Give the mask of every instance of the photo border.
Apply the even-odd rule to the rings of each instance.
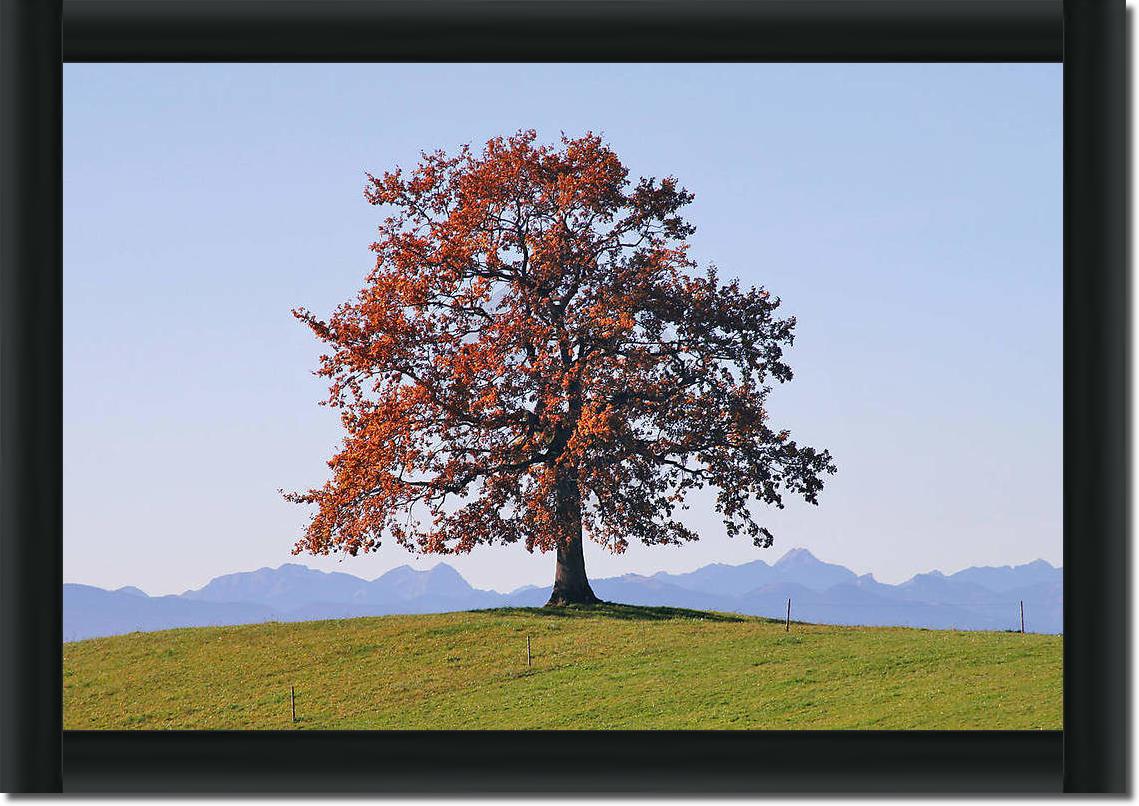
[[[853,792],[1018,791],[1123,792],[1127,790],[1128,722],[1127,392],[1128,287],[1125,281],[1124,4],[1121,0],[672,0],[255,0],[0,0],[0,576],[0,785],[7,792],[665,792]],[[1064,61],[1064,731],[1043,732],[957,731],[240,732],[62,731],[62,61]]]

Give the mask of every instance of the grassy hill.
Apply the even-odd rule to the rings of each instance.
[[[758,618],[674,609],[604,605],[592,608],[557,610],[512,609],[300,623],[169,630],[68,643],[64,647],[64,712],[66,729],[476,729],[1060,729],[1062,637],[1029,634],[793,625],[788,635],[782,623]],[[297,722],[290,718],[290,686],[296,687]],[[531,637],[532,665],[527,667],[526,636]]]

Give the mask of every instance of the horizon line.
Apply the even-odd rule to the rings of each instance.
[[[533,583],[524,583],[507,590],[500,590],[496,588],[477,588],[456,568],[444,559],[440,559],[429,568],[419,569],[407,563],[395,566],[372,578],[359,576],[347,571],[328,571],[299,562],[284,562],[275,567],[267,565],[252,569],[229,571],[214,575],[200,586],[187,588],[179,592],[159,594],[151,594],[137,584],[131,583],[113,588],[106,588],[86,582],[64,580],[63,584],[83,585],[111,592],[116,592],[128,588],[135,588],[150,598],[159,598],[165,596],[179,596],[200,590],[220,578],[263,571],[278,571],[291,565],[325,575],[337,573],[354,577],[364,582],[372,583],[395,571],[406,568],[415,573],[428,573],[443,565],[456,573],[473,589],[505,595],[527,588],[543,588]],[[768,567],[774,567],[793,554],[805,553],[821,563],[841,567],[852,573],[859,579],[868,577],[878,583],[873,571],[861,574],[839,563],[821,559],[808,548],[800,546],[790,548],[776,560],[770,563],[761,558],[736,564],[717,562],[706,563],[686,571],[670,571],[660,570],[650,573],[628,572],[624,574],[599,577],[595,580],[612,579],[633,576],[648,578],[660,575],[679,576],[715,566],[736,568],[760,562]],[[949,573],[936,568],[926,571],[915,571],[899,583],[879,583],[888,585],[901,585],[920,576],[939,575],[947,577],[972,569],[1015,569],[1042,562],[1054,570],[1063,570],[1063,564],[1055,565],[1041,556],[1021,563],[998,565],[968,565]]]

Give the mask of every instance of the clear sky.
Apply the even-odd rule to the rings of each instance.
[[[420,150],[454,147],[531,127],[547,140],[591,130],[603,134],[634,175],[676,175],[697,197],[689,209],[695,257],[778,295],[800,322],[790,360],[797,377],[770,397],[773,419],[807,444],[830,449],[839,468],[814,507],[795,503],[763,520],[777,537],[769,551],[727,537],[704,498],[695,498],[691,518],[705,538],[683,548],[633,547],[621,558],[587,546],[590,576],[688,570],[710,562],[773,561],[796,545],[889,583],[929,569],[1061,559],[1061,65],[101,65],[67,64],[64,75],[64,579],[110,587],[134,584],[153,594],[180,592],[222,573],[284,563],[308,516],[276,492],[319,485],[339,436],[336,412],[317,406],[325,387],[312,375],[319,346],[288,311],[302,305],[322,315],[355,293],[373,262],[368,247],[381,216],[363,200],[364,172],[413,165]],[[475,585],[499,589],[551,582],[554,560],[514,545],[447,559]],[[386,545],[376,556],[299,560],[371,578],[404,562],[426,569],[438,561]]]

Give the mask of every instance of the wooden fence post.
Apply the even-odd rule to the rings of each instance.
[[[527,637],[527,666],[530,667],[531,665],[531,639],[529,635]]]
[[[786,626],[785,631],[789,632],[790,628],[791,606],[791,598],[789,597],[787,601],[787,605]]]
[[[1025,634],[1024,603],[1022,599],[1020,602],[1020,630],[1021,634]]]
[[[291,702],[292,722],[295,723],[296,721],[295,691],[295,690],[295,685],[291,687]]]

